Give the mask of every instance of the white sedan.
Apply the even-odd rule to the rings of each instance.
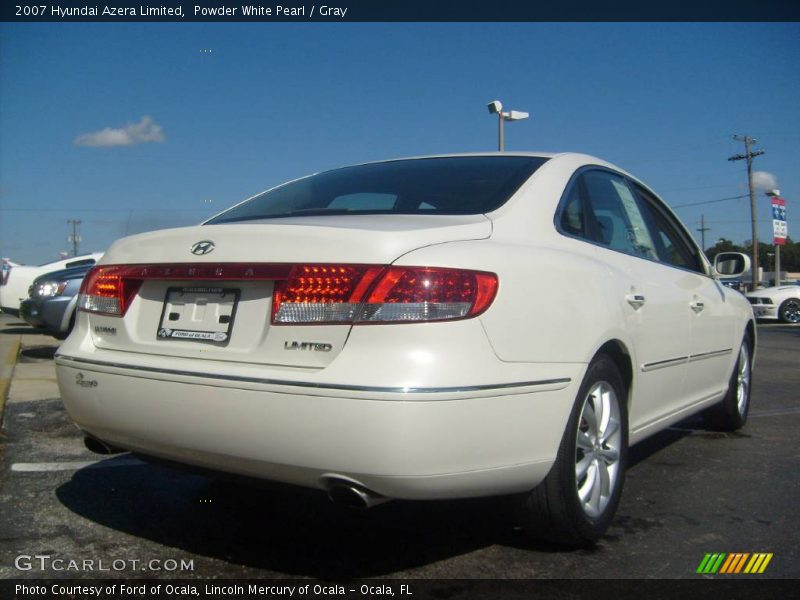
[[[762,319],[776,319],[788,323],[800,323],[800,285],[785,285],[761,289],[747,293],[747,298],[753,306],[753,310],[756,317]]]
[[[6,260],[0,276],[0,311],[14,315],[19,317],[20,303],[28,298],[31,285],[36,278],[45,274],[70,268],[89,265],[93,265],[102,257],[102,253],[93,253],[74,257],[68,258],[38,266],[19,265]]]
[[[756,336],[752,309],[744,296],[721,285],[717,275],[738,276],[750,266],[746,255],[723,254],[713,268],[682,224],[650,188],[615,166],[587,155],[504,153],[429,157],[373,163],[334,170],[299,179],[248,199],[199,226],[138,235],[117,241],[83,282],[78,323],[56,357],[59,384],[68,413],[87,436],[87,445],[100,451],[120,449],[197,467],[324,489],[334,501],[366,507],[390,499],[434,499],[514,494],[521,523],[536,536],[571,546],[589,545],[605,532],[620,500],[629,446],[700,410],[715,428],[738,429],[747,419]]]

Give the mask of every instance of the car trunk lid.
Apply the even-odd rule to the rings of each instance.
[[[123,317],[90,313],[90,333],[96,347],[169,356],[249,363],[296,368],[323,368],[332,361],[345,345],[351,324],[271,324],[272,304],[276,283],[286,279],[293,265],[388,265],[407,252],[433,244],[487,238],[491,233],[491,222],[482,215],[358,215],[275,219],[263,222],[211,225],[154,232],[119,240],[107,253],[101,265],[129,265],[136,287]]]

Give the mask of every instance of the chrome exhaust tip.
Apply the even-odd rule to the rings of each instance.
[[[328,496],[333,503],[339,505],[357,509],[364,510],[389,501],[390,499],[353,484],[339,481],[330,483],[327,488]]]
[[[84,438],[84,443],[87,449],[97,454],[106,455],[117,454],[126,452],[126,450],[115,447],[92,436],[86,435]]]

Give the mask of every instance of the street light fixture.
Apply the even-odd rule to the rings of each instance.
[[[513,110],[507,111],[502,110],[503,106],[501,101],[497,100],[491,102],[486,106],[491,114],[498,114],[498,151],[504,151],[504,121],[515,121],[529,118],[529,113],[527,112]]]

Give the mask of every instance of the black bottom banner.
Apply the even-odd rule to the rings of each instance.
[[[0,580],[0,598],[18,600],[33,598],[50,600],[64,599],[141,600],[194,599],[227,598],[233,600],[336,599],[345,600],[379,599],[414,600],[517,600],[590,598],[594,600],[623,600],[627,598],[640,598],[648,600],[700,598],[753,599],[787,597],[797,583],[790,580],[771,580],[705,578],[694,580],[533,580],[393,580],[325,581],[281,579],[225,580],[115,580],[111,579],[39,580]]]

